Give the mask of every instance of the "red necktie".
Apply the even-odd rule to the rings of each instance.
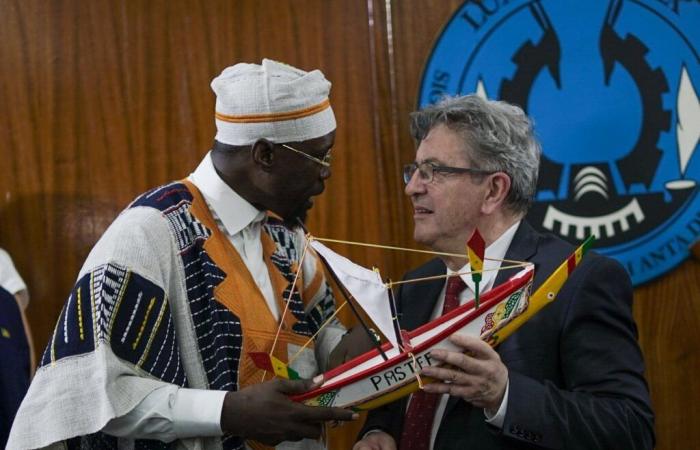
[[[420,390],[413,394],[407,411],[404,419],[404,423],[399,448],[399,450],[429,450],[431,430],[440,395],[436,394],[430,394]],[[442,313],[443,315],[459,306],[459,295],[467,286],[459,276],[453,276],[448,279],[446,288],[443,309]]]

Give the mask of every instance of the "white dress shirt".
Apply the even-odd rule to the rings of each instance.
[[[191,437],[221,436],[220,420],[226,391],[203,390],[183,388],[168,384],[151,392],[134,409],[124,416],[112,420],[102,430],[108,434],[125,437],[157,439],[167,442],[177,439]],[[198,188],[208,205],[220,229],[226,234],[247,267],[261,291],[272,314],[279,320],[280,313],[274,294],[268,270],[263,258],[263,252],[261,240],[261,229],[266,216],[265,212],[257,209],[234,191],[222,180],[215,170],[209,152],[188,179]]]
[[[260,211],[244,199],[228,186],[218,175],[211,160],[211,154],[207,154],[196,170],[190,175],[189,179],[200,191],[208,205],[219,227],[227,236],[241,257],[263,295],[274,317],[279,320],[280,312],[275,297],[268,270],[263,258],[263,251],[261,239],[261,231],[266,215],[265,211]]]
[[[480,285],[480,294],[486,292],[492,288],[496,279],[497,271],[501,265],[501,261],[505,256],[520,223],[519,221],[514,224],[495,241],[485,249],[484,271]],[[434,418],[431,433],[430,449],[432,450],[443,415],[449,398],[449,394],[443,394],[439,401]],[[485,412],[487,422],[501,429],[505,416],[507,407],[508,389],[507,384],[504,397],[498,410],[495,415],[491,417]],[[459,296],[460,305],[472,299],[474,295],[474,283],[470,275],[461,275],[467,287]],[[431,320],[439,317],[442,313],[445,295],[445,286],[440,295],[431,316]],[[470,272],[470,265],[466,264],[457,272],[447,269],[447,274]]]

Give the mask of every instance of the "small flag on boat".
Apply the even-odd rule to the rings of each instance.
[[[467,247],[468,261],[470,264],[472,275],[472,279],[475,285],[475,295],[474,299],[476,308],[479,308],[479,284],[482,279],[483,264],[485,249],[485,242],[476,227],[471,237],[467,243]]]
[[[288,379],[300,379],[299,373],[288,367],[289,366],[272,355],[262,352],[250,352],[249,355],[257,367],[264,370],[273,372],[277,377]]]

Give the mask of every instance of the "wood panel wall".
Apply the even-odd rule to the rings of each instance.
[[[319,236],[412,247],[412,223],[399,174],[401,165],[413,158],[413,144],[408,136],[406,116],[415,106],[420,73],[439,30],[462,1],[458,0],[90,0],[0,0],[0,245],[11,253],[33,296],[28,313],[39,352],[43,348],[86,254],[109,223],[132,198],[150,187],[188,175],[209,148],[214,135],[213,98],[208,82],[226,66],[239,61],[258,62],[265,56],[307,69],[320,68],[333,83],[331,97],[339,124],[331,180],[310,216],[310,230]],[[690,259],[668,276],[637,289],[634,307],[657,414],[658,449],[699,448],[700,406],[692,400],[700,397],[698,341],[700,337],[700,260]],[[421,261],[420,257],[356,247],[337,248],[361,264],[376,266],[394,279]],[[333,448],[349,448],[355,426],[333,431]]]

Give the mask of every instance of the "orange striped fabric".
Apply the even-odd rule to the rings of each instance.
[[[293,111],[259,114],[237,115],[228,115],[217,112],[215,114],[216,119],[230,123],[258,123],[282,121],[291,120],[306,117],[322,111],[330,107],[330,102],[328,98],[323,101],[315,105],[305,108]]]

